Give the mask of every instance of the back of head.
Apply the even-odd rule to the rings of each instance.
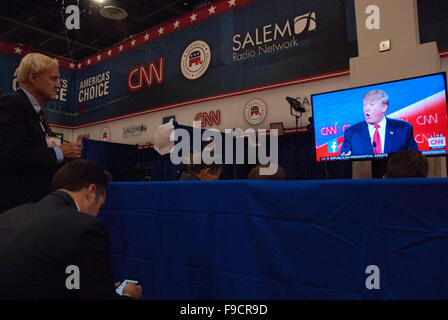
[[[18,79],[19,83],[24,83],[28,81],[28,75],[31,71],[39,75],[49,69],[52,65],[58,66],[58,61],[45,55],[38,53],[29,53],[22,59],[18,68]]]
[[[214,162],[210,164],[205,163],[203,158],[202,157],[202,153],[197,155],[201,156],[200,163],[195,164],[194,161],[194,154],[192,151],[190,154],[189,160],[189,164],[188,164],[183,167],[183,171],[189,172],[189,173],[194,175],[200,177],[205,170],[215,177],[219,178],[220,175],[222,171],[222,167],[221,165]],[[210,153],[210,157],[214,157],[214,153],[212,150]]]
[[[406,150],[395,153],[389,160],[386,169],[385,178],[410,178],[427,177],[429,168],[427,158],[418,151],[409,150]]]
[[[280,166],[278,166],[278,169],[276,173],[272,175],[261,175],[260,173],[260,169],[269,167],[269,165],[257,165],[257,166],[251,169],[248,176],[248,180],[284,180],[285,178],[285,173],[284,169]]]
[[[72,161],[66,164],[57,171],[53,178],[52,185],[52,191],[60,189],[64,189],[75,192],[87,187],[92,184],[96,185],[97,189],[100,193],[104,193],[107,191],[108,183],[110,180],[106,173],[93,162],[89,160],[78,160]]]

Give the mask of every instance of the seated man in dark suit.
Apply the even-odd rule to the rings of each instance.
[[[387,94],[381,90],[371,90],[366,93],[363,98],[363,111],[365,120],[347,128],[344,133],[344,138],[340,153],[341,156],[379,154],[396,152],[402,150],[419,150],[413,136],[413,129],[411,124],[402,120],[392,119],[385,117],[389,103]]]
[[[104,225],[95,218],[105,201],[108,182],[108,177],[93,162],[86,160],[77,160],[67,164],[58,170],[53,180],[52,188],[56,191],[34,204],[25,204],[12,209],[0,215],[0,299],[104,299],[125,298],[115,294],[110,262],[108,233]],[[141,298],[141,286],[129,283],[124,287],[123,294],[136,299]]]
[[[427,158],[418,151],[409,150],[406,150],[395,153],[387,162],[386,172],[383,178],[425,178],[428,176],[429,168],[429,164]]]

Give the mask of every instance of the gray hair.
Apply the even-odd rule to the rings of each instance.
[[[38,53],[30,53],[25,56],[22,60],[18,68],[18,79],[19,83],[23,83],[28,81],[28,76],[31,71],[37,74],[41,74],[53,66],[58,66],[58,61],[45,55]]]

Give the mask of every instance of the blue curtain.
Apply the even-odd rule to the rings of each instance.
[[[83,158],[93,160],[102,168],[112,173],[115,181],[170,181],[177,180],[185,166],[172,164],[169,154],[162,156],[152,148],[138,149],[137,145],[129,145],[83,139]],[[348,161],[321,163],[315,162],[314,140],[311,132],[285,135],[278,137],[279,147],[279,164],[285,171],[287,180],[345,179],[350,179],[352,175],[352,163]],[[232,137],[234,147],[233,164],[224,164],[221,180],[238,179],[246,179],[250,171],[256,164],[236,164],[236,138]],[[193,128],[174,123],[175,128],[185,129],[193,137]],[[244,138],[245,163],[248,159],[248,139]],[[223,162],[225,158],[225,147],[222,151]],[[223,143],[225,140],[225,134],[221,133]],[[202,142],[202,148],[209,143]],[[189,139],[192,148],[193,139]],[[270,152],[268,143],[268,155]]]
[[[137,145],[130,145],[107,142],[85,139],[84,137],[83,142],[82,158],[93,161],[103,169],[109,171],[113,177],[113,181],[136,181],[137,157],[138,148]]]

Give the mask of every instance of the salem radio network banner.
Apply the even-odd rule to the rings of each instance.
[[[180,30],[139,45],[140,38],[122,45],[122,53],[103,62],[95,63],[103,57],[92,57],[89,63],[94,65],[77,72],[76,105],[75,126],[119,116],[244,89],[347,68],[349,57],[356,55],[356,42],[348,39],[346,23],[346,0],[321,0],[307,1],[283,0],[279,1],[259,0],[214,16],[210,8],[203,13],[213,16],[199,23],[189,25]],[[159,35],[176,28],[176,21],[163,25],[157,30]],[[119,46],[112,48],[106,56],[120,50]],[[196,17],[192,14],[183,23],[188,23]],[[223,1],[225,7],[233,1]],[[126,52],[126,46],[135,47]]]
[[[131,114],[156,110],[163,107],[196,102],[203,98],[270,84],[348,68],[349,58],[357,55],[354,5],[352,0],[226,0],[211,4],[135,36],[82,61],[70,61],[59,59],[61,66],[62,87],[59,99],[46,107],[50,122],[63,125],[81,125]],[[3,73],[11,77],[0,77],[0,93],[17,89],[15,71],[26,49],[0,42],[0,59]],[[446,17],[437,17],[438,11],[426,2],[418,1],[422,40],[433,29],[433,20],[447,22]],[[444,43],[440,33],[430,33],[440,45]],[[435,0],[439,5],[444,5],[445,0]]]
[[[165,107],[231,92],[348,68],[349,58],[357,55],[353,1],[341,0],[310,0],[306,1],[286,0],[227,0],[208,5],[184,16],[151,29],[99,53],[83,61],[65,63],[66,68],[61,68],[62,86],[66,93],[65,100],[56,102],[46,110],[51,123],[75,126]],[[14,73],[21,56],[8,57],[2,54],[1,58],[9,67],[8,73]],[[2,88],[10,89],[10,83],[2,84]]]

